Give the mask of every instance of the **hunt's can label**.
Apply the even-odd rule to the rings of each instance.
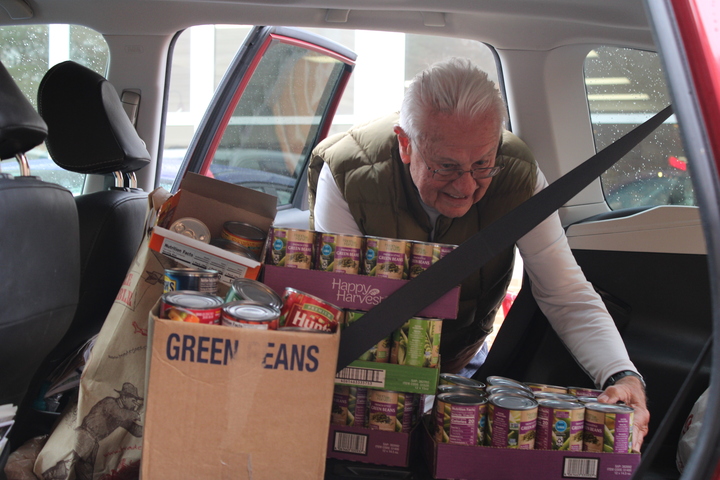
[[[573,451],[581,451],[583,445],[585,406],[581,403],[550,399],[538,399],[537,431],[535,445],[535,449]]]
[[[534,449],[536,433],[538,403],[533,399],[523,396],[507,394],[497,394],[489,396],[488,403],[488,418],[486,442],[488,446],[519,449]]]
[[[447,373],[439,373],[439,385],[454,385],[465,386],[473,388],[484,392],[486,386],[484,383],[474,379],[455,374]]]
[[[260,303],[244,300],[240,300],[225,304],[222,310],[221,319],[222,325],[233,327],[252,328],[266,330],[276,330],[278,327],[278,322],[280,311],[276,308]]]
[[[487,411],[487,397],[473,393],[455,390],[451,392],[441,393],[437,396],[435,408],[435,438],[438,443],[446,443],[460,445],[480,445],[484,444],[485,427]],[[449,386],[456,389],[465,387]]]
[[[232,281],[231,286],[226,295],[225,302],[228,303],[239,300],[251,301],[267,305],[279,311],[282,307],[282,300],[278,294],[271,288],[265,284],[259,281],[247,278],[239,278]]]
[[[369,390],[368,401],[368,416],[367,427],[373,430],[392,431],[396,432],[409,433],[412,428],[413,420],[413,407],[415,403],[415,394],[384,390],[377,390],[373,389]]]
[[[219,324],[222,310],[222,306],[224,302],[222,298],[211,294],[194,291],[180,290],[182,291],[169,292],[162,295],[160,307],[160,318],[166,318],[188,322],[210,324]]]
[[[282,297],[283,301],[283,305],[280,316],[279,323],[280,327],[298,327],[311,329],[326,332],[335,332],[342,321],[343,315],[343,311],[338,307],[317,297],[292,288],[286,288]]]
[[[223,224],[223,228],[221,233],[221,237],[238,244],[246,248],[258,258],[260,257],[265,241],[266,234],[260,228],[246,223],[235,221],[228,221]]]
[[[366,275],[385,278],[402,279],[407,279],[408,277],[410,250],[412,242],[411,241],[377,237],[366,237],[366,243],[364,259],[364,271]]]
[[[352,274],[359,274],[361,269],[362,253],[364,241],[364,237],[355,235],[351,235],[328,233],[318,233],[317,262],[317,269],[325,271]]]
[[[219,277],[219,272],[215,270],[210,270],[184,267],[179,268],[165,269],[164,276],[164,293],[182,290],[189,290],[213,294],[217,293]]]
[[[567,387],[567,393],[573,395],[577,397],[592,397],[596,398],[605,391],[598,389],[593,389],[582,387]]]
[[[538,391],[543,392],[560,393],[564,394],[568,393],[567,387],[552,385],[537,383],[526,383],[526,386],[534,392]]]
[[[441,336],[442,320],[416,317],[411,319],[393,333],[393,338],[390,363],[420,367],[437,367],[439,360],[439,349]]]
[[[381,363],[388,363],[390,359],[391,334],[389,336],[381,340],[358,358],[360,360]],[[346,310],[344,317],[343,328],[350,325],[361,318],[366,312],[355,310]]]
[[[457,247],[456,245],[450,245],[434,243],[414,241],[411,245],[411,252],[409,264],[408,278],[412,279],[416,277]]]
[[[315,246],[315,238],[316,232],[308,230],[280,227],[275,227],[272,232],[272,245],[269,259],[269,263],[276,266],[282,266],[291,268],[306,269],[311,269],[313,265],[313,250]]]
[[[589,403],[585,405],[585,419],[583,451],[613,453],[632,453],[632,437],[634,417],[634,409],[624,405]]]
[[[368,388],[342,385],[335,385],[334,389],[331,419],[331,424],[336,425],[340,425],[362,427],[366,427],[366,423],[368,395]]]

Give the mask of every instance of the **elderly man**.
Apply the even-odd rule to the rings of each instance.
[[[484,72],[467,60],[455,58],[434,65],[417,75],[406,92],[399,116],[394,113],[325,139],[314,150],[309,169],[311,228],[320,231],[459,244],[548,185],[528,148],[519,138],[504,129],[507,109],[497,89]],[[545,315],[571,352],[599,386],[607,387],[600,400],[607,403],[624,402],[636,408],[634,447],[639,449],[649,421],[642,378],[629,358],[621,338],[605,306],[585,278],[570,251],[557,212],[516,242],[533,285],[533,294]],[[444,324],[441,351],[444,371],[458,372],[476,356],[492,326],[495,313],[503,299],[512,274],[514,250],[510,247],[462,282],[458,320]]]

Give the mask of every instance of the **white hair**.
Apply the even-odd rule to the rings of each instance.
[[[487,74],[467,59],[453,57],[434,64],[416,75],[405,93],[401,107],[399,125],[410,138],[421,139],[432,133],[425,130],[424,121],[428,113],[437,113],[453,115],[462,120],[482,119],[496,125],[500,132],[508,118],[505,103],[494,83],[489,79]]]

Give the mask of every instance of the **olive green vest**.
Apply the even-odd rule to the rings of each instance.
[[[392,130],[398,119],[397,114],[392,114],[327,138],[316,147],[311,158],[308,171],[310,215],[310,228],[314,228],[313,214],[317,182],[323,163],[327,163],[338,186],[343,195],[360,230],[365,235],[424,241],[430,241],[432,226],[413,183],[407,165],[400,161],[397,137]],[[507,248],[476,272],[462,282],[458,320],[445,321],[443,326],[441,348],[443,371],[457,371],[470,360],[492,328],[496,311],[503,299],[512,274],[514,258],[514,248]],[[521,203],[532,195],[536,182],[536,165],[530,149],[515,134],[505,131],[498,160],[507,166],[492,181],[484,197],[461,218],[438,217],[433,242],[458,245]]]

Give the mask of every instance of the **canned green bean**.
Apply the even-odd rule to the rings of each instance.
[[[316,256],[317,260],[317,269],[325,271],[352,274],[360,274],[362,255],[362,250],[364,242],[364,237],[355,235],[351,235],[328,233],[317,233],[318,243]]]
[[[367,427],[374,430],[392,431],[396,432],[409,433],[412,428],[413,416],[413,407],[415,404],[415,394],[385,390],[369,390],[368,399],[368,416]]]
[[[416,277],[423,272],[433,264],[457,247],[456,245],[450,245],[434,243],[414,241],[412,242],[408,276],[411,279]]]
[[[379,237],[366,237],[365,244],[364,267],[364,273],[369,276],[375,276],[384,278],[403,279],[407,279],[408,276],[411,241],[394,239]]]
[[[368,391],[367,387],[358,387],[352,386],[336,385],[334,389],[331,419],[331,424],[362,427],[366,427],[366,418]]]
[[[435,438],[438,443],[445,443],[461,445],[482,445],[484,441],[487,406],[487,397],[473,393],[456,391],[438,394],[436,401],[435,416]],[[453,386],[450,388],[465,388],[463,387]]]
[[[632,441],[634,414],[634,408],[622,405],[594,403],[587,403],[585,407],[585,419],[583,451],[594,452],[619,453],[630,453],[632,449]]]
[[[442,320],[415,317],[410,319],[400,328],[393,333],[393,338],[390,363],[420,367],[436,367],[439,362],[439,350],[441,334]]]
[[[486,444],[495,447],[522,449],[534,449],[536,433],[538,403],[533,399],[523,396],[507,394],[497,394],[489,396],[488,403],[488,427],[486,439]]]
[[[583,444],[583,434],[585,411],[584,405],[579,403],[552,399],[539,399],[538,403],[537,430],[535,449],[552,450],[581,451]]]

